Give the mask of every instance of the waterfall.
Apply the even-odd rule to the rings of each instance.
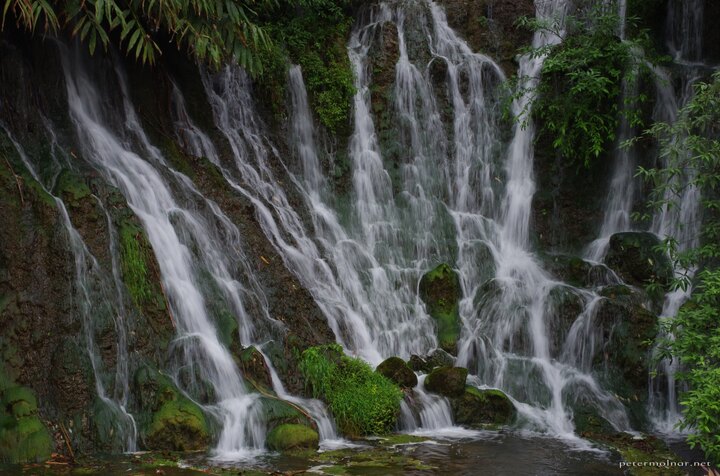
[[[703,77],[705,67],[702,62],[702,41],[704,2],[699,0],[679,1],[671,0],[668,5],[666,42],[678,67],[672,71],[680,78],[680,87],[677,93],[673,90],[669,73],[660,69],[656,86],[658,98],[654,115],[656,120],[672,123],[676,120],[678,111],[692,99],[694,84]],[[665,206],[654,214],[650,230],[662,238],[676,239],[678,253],[700,246],[701,204],[700,190],[693,186],[683,186],[679,198],[669,190],[664,198],[677,204],[674,208]],[[649,404],[650,417],[657,430],[666,433],[675,433],[682,416],[677,394],[682,390],[675,374],[680,370],[677,359],[664,359],[659,363],[658,376],[652,379]],[[670,319],[676,316],[681,306],[690,296],[693,286],[683,289],[670,290],[665,296],[660,317]],[[675,179],[682,185],[693,182],[693,173],[691,169]],[[676,277],[688,276],[692,279],[697,269],[675,269]],[[673,339],[672,335],[661,334],[661,338]],[[667,162],[659,166],[670,166]]]
[[[51,125],[47,119],[43,118],[51,148],[53,165],[57,172],[50,181],[44,181],[20,144],[4,125],[0,125],[14,146],[21,161],[32,177],[54,201],[75,262],[74,290],[73,303],[80,315],[84,339],[95,381],[95,390],[99,399],[112,415],[113,430],[118,433],[120,452],[136,452],[137,430],[134,418],[127,410],[129,387],[126,312],[123,302],[123,292],[117,288],[114,279],[119,273],[119,265],[113,260],[112,267],[113,280],[111,281],[88,248],[79,232],[72,223],[64,202],[51,192],[60,170],[65,166],[69,167],[71,162],[59,158],[60,151]],[[95,329],[94,322],[100,318],[110,318],[113,322],[117,338],[115,375],[111,394],[107,392],[103,370],[103,365],[95,339]],[[110,243],[111,251],[115,244]]]
[[[217,402],[204,408],[219,418],[222,428],[215,452],[217,457],[237,459],[257,453],[264,445],[264,424],[260,421],[258,395],[249,393],[229,352],[220,340],[214,318],[204,294],[208,286],[219,291],[217,297],[238,320],[241,342],[251,341],[253,329],[244,307],[251,293],[231,275],[227,266],[244,260],[238,232],[216,205],[203,198],[187,177],[174,170],[150,142],[142,129],[130,100],[123,72],[117,69],[113,78],[120,86],[122,106],[121,110],[107,108],[111,102],[97,86],[78,52],[71,53],[62,48],[62,60],[72,121],[75,127],[83,157],[124,194],[129,205],[142,222],[160,267],[161,277],[177,327],[178,336],[175,343],[181,362],[178,366],[196,370],[202,379],[212,386]],[[192,206],[184,206],[180,199],[192,202]]]

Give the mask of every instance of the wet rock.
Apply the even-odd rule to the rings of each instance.
[[[513,422],[516,415],[516,409],[508,397],[502,391],[493,389],[480,390],[471,386],[466,386],[463,393],[459,396],[451,399],[451,406],[455,423],[471,427],[483,427],[487,425],[507,425]]]
[[[447,264],[441,264],[421,277],[419,287],[420,297],[426,305],[429,314],[436,321],[438,338],[440,348],[450,353],[455,353],[457,349],[457,341],[460,335],[459,302],[462,296],[459,277],[455,271]]]
[[[594,406],[588,405],[580,405],[573,408],[573,422],[575,426],[575,430],[579,435],[587,437],[587,436],[601,434],[607,435],[616,434],[617,432],[607,420],[601,416],[598,410]]]
[[[135,373],[134,384],[135,390],[144,411],[138,416],[138,423],[142,440],[146,449],[153,450],[186,451],[206,449],[210,442],[210,436],[208,424],[205,416],[200,407],[182,394],[175,386],[170,378],[148,367],[143,367]]]
[[[38,410],[36,398],[29,388],[14,385],[3,389],[0,386],[0,462],[18,463],[46,461],[54,450],[54,444],[49,432],[37,415]]]
[[[462,395],[465,390],[468,369],[457,367],[442,367],[434,370],[427,376],[424,382],[424,386],[428,391],[449,397],[457,397]]]
[[[553,276],[566,283],[576,287],[583,287],[587,285],[588,277],[592,267],[591,264],[576,256],[568,255],[547,255],[544,261],[547,269]]]
[[[396,383],[402,388],[412,388],[416,386],[418,382],[417,377],[413,371],[406,362],[398,357],[390,357],[381,363],[376,369],[377,372]]]
[[[594,370],[600,375],[604,387],[611,389],[624,404],[629,411],[631,422],[635,428],[643,428],[646,422],[646,413],[644,409],[648,394],[648,378],[651,360],[650,354],[657,331],[657,315],[640,306],[626,303],[619,300],[604,299],[598,305],[594,319],[594,327],[599,334],[598,341],[603,343],[593,361]]]
[[[546,315],[548,316],[550,339],[551,354],[556,355],[560,352],[570,330],[574,322],[584,310],[584,301],[581,295],[573,288],[566,286],[557,286],[550,291],[546,306]]]
[[[267,447],[271,450],[278,451],[282,451],[294,449],[317,449],[319,444],[319,436],[317,432],[311,428],[303,425],[291,424],[284,424],[277,427],[268,433],[266,441]]]
[[[262,354],[253,346],[251,346],[242,350],[239,354],[238,362],[243,374],[243,378],[255,387],[267,391],[272,391],[272,381],[269,369]]]
[[[437,349],[425,356],[412,355],[409,360],[408,366],[414,371],[428,373],[438,367],[452,367],[455,361],[454,357],[442,349]]]
[[[661,243],[659,239],[651,233],[645,232],[624,232],[611,235],[608,252],[605,259],[605,263],[616,272],[627,283],[642,286],[653,283],[658,283],[664,286],[668,284],[673,276],[672,266],[668,257],[664,252],[656,249]]]

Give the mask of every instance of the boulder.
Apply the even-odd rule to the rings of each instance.
[[[396,383],[402,388],[412,388],[416,386],[418,382],[417,377],[413,371],[404,360],[398,357],[390,357],[381,363],[376,369],[377,372]]]
[[[261,397],[261,401],[263,416],[263,420],[266,421],[268,432],[279,426],[286,424],[302,425],[312,427],[315,425],[312,419],[310,418],[297,407],[289,402],[277,398]]]
[[[425,378],[424,385],[427,390],[434,393],[449,397],[458,397],[462,395],[465,389],[468,370],[464,368],[456,367],[442,367],[434,370]]]
[[[581,295],[572,287],[561,285],[553,288],[549,293],[546,305],[546,315],[548,316],[550,344],[550,352],[554,356],[559,354],[566,339],[569,331],[575,321],[584,310],[584,301]]]
[[[243,378],[247,381],[254,387],[262,390],[266,392],[273,390],[272,381],[269,369],[262,354],[253,346],[249,346],[241,351],[237,359],[239,366],[242,370]]]
[[[454,366],[455,358],[451,355],[442,349],[436,349],[429,354],[425,356],[412,355],[409,360],[408,365],[414,371],[428,373],[438,367],[450,367]]]
[[[420,281],[419,288],[420,297],[425,304],[430,315],[436,321],[439,346],[447,352],[453,353],[457,352],[457,341],[460,335],[459,302],[462,296],[459,277],[457,273],[447,264],[442,264],[423,275]]]
[[[658,283],[664,286],[668,285],[673,276],[672,265],[667,255],[658,248],[661,244],[660,240],[653,234],[648,232],[623,232],[614,234],[610,238],[608,251],[604,261],[612,269],[628,284],[643,286],[653,283]]]
[[[266,440],[267,447],[271,450],[278,451],[282,451],[294,449],[317,449],[319,444],[319,436],[317,432],[308,426],[296,424],[284,424],[275,428],[268,433]]]
[[[517,413],[515,407],[505,393],[499,390],[491,389],[480,390],[471,386],[466,386],[461,395],[450,399],[455,423],[471,427],[483,427],[487,425],[507,425],[513,422]]]

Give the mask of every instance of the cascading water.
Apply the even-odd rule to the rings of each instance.
[[[59,197],[51,193],[58,175],[53,176],[50,181],[44,181],[20,144],[13,137],[9,130],[0,124],[14,146],[23,164],[33,178],[54,201],[69,243],[75,262],[74,302],[82,321],[83,336],[94,376],[97,396],[110,414],[107,419],[112,422],[114,432],[118,441],[113,446],[118,450],[125,452],[132,452],[136,450],[137,430],[134,418],[126,409],[129,395],[128,355],[127,344],[126,314],[123,302],[123,291],[115,287],[116,282],[108,277],[88,248],[81,235],[72,223],[65,204]],[[117,341],[116,367],[110,394],[106,388],[103,365],[95,339],[95,323],[99,318],[111,319],[114,324]],[[59,158],[60,151],[49,121],[45,120],[54,168],[59,172],[64,167],[70,167],[70,162]],[[115,277],[119,272],[118,262],[112,262],[112,273]],[[111,254],[115,244],[111,243]],[[114,437],[112,433],[104,436]]]
[[[701,63],[704,2],[697,0],[682,1],[669,1],[668,8],[666,43],[673,54],[676,66],[672,72],[679,76],[681,86],[677,94],[672,88],[669,75],[662,70],[657,83],[657,101],[654,119],[670,123],[676,120],[678,110],[692,100],[693,86],[706,72],[706,66]],[[674,208],[666,206],[656,212],[650,230],[662,238],[673,238],[677,244],[677,251],[681,252],[698,247],[701,221],[700,192],[696,187],[683,185],[693,181],[693,171],[686,171],[684,175],[674,178],[682,185],[680,197],[674,196],[670,190],[664,198],[677,204]],[[659,363],[658,377],[653,378],[650,393],[650,416],[656,428],[663,433],[675,433],[682,416],[677,394],[681,389],[675,374],[680,370],[676,359],[664,359]],[[681,306],[690,296],[692,286],[669,291],[665,297],[660,317],[667,319],[676,316]],[[696,269],[675,269],[676,277],[693,277]],[[672,339],[672,335],[660,336]],[[661,166],[671,165],[663,162]]]
[[[62,48],[62,56],[71,118],[75,126],[84,157],[111,183],[118,187],[143,224],[159,264],[162,280],[177,327],[178,336],[176,343],[183,367],[196,370],[200,378],[212,386],[218,403],[205,408],[216,415],[223,426],[215,452],[219,458],[239,459],[260,451],[264,444],[264,424],[260,421],[258,395],[249,393],[229,352],[220,340],[212,315],[204,294],[211,285],[218,290],[219,298],[238,320],[241,341],[251,341],[253,323],[246,314],[244,306],[250,293],[228,272],[228,264],[243,261],[238,233],[216,205],[203,198],[187,177],[173,170],[145,136],[130,101],[122,72],[118,71],[115,76],[120,87],[124,116],[120,117],[106,105],[111,102],[103,96],[78,53],[72,54]],[[192,208],[183,206],[178,198],[194,201]],[[221,236],[232,241],[227,246]]]

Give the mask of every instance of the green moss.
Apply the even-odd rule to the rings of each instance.
[[[267,447],[272,450],[281,451],[299,448],[317,448],[319,443],[319,437],[317,432],[308,426],[296,424],[284,424],[276,427],[268,434],[266,441]]]
[[[72,172],[68,170],[64,170],[58,177],[56,185],[56,194],[63,197],[64,202],[73,205],[77,203],[84,198],[90,196],[92,192],[86,183]]]
[[[146,433],[146,443],[148,447],[157,450],[186,451],[206,449],[210,440],[208,426],[204,415],[198,406],[186,398],[178,395],[175,399],[164,403],[158,411],[153,415],[153,419]]]
[[[123,280],[135,304],[141,308],[151,303],[164,303],[164,298],[157,295],[148,263],[151,258],[150,251],[150,246],[143,230],[134,224],[127,221],[120,225],[119,235]]]
[[[390,357],[381,363],[376,369],[377,372],[396,383],[402,388],[412,388],[416,386],[418,381],[415,373],[410,368],[406,362],[398,357]]]
[[[419,290],[421,298],[426,305],[430,316],[436,321],[437,327],[439,346],[446,351],[453,353],[457,351],[457,341],[460,335],[459,301],[462,295],[459,278],[456,272],[448,264],[441,264],[421,277]]]
[[[425,379],[424,385],[427,390],[432,392],[447,396],[460,396],[465,391],[468,369],[457,367],[441,367],[432,371]]]
[[[143,367],[136,372],[134,380],[135,391],[138,396],[143,411],[138,415],[138,423],[146,448],[152,450],[184,451],[206,449],[210,442],[210,431],[207,419],[199,406],[180,393],[170,378],[148,367]]]
[[[338,424],[339,429],[345,434],[352,436],[380,434],[385,434],[391,431],[396,423],[403,394],[397,385],[385,377],[373,371],[371,367],[363,361],[343,355],[341,347],[335,344],[331,345],[312,347],[303,352],[300,363],[300,368],[313,395],[326,401]]]
[[[485,389],[481,390],[471,386],[466,386],[464,392],[461,396],[451,400],[451,407],[453,411],[454,421],[459,424],[479,428],[484,428],[510,424],[514,421],[516,414],[516,409],[505,393],[495,389]]]
[[[4,388],[0,393],[1,397],[0,414],[0,462],[11,462],[9,463],[42,461],[49,458],[54,448],[53,442],[49,432],[37,415],[37,402],[31,390],[27,388],[13,385],[5,381]],[[0,377],[0,381],[6,379]]]

